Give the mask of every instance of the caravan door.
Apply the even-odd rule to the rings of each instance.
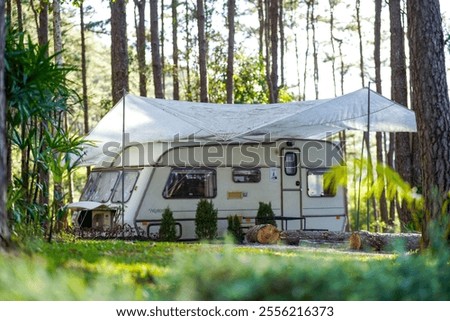
[[[300,155],[300,150],[297,148],[284,148],[282,151],[282,188],[281,186],[282,192],[281,194],[282,198],[282,214],[286,219],[283,223],[283,229],[301,229],[302,225],[300,220],[301,214],[301,184]]]

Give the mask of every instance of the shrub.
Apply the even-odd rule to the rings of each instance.
[[[257,225],[262,224],[271,224],[275,226],[277,226],[276,222],[275,221],[275,216],[271,206],[271,205],[270,201],[268,204],[263,202],[259,202],[259,206],[255,222]]]
[[[173,217],[173,213],[168,206],[164,211],[162,215],[162,219],[159,231],[159,238],[161,241],[165,241],[172,242],[177,240],[176,226],[175,221]]]
[[[217,217],[218,211],[215,209],[212,201],[200,200],[197,205],[196,215],[195,220],[195,233],[199,239],[206,239],[213,240],[217,235]]]
[[[228,234],[232,236],[236,242],[241,243],[242,243],[244,236],[241,229],[241,221],[238,215],[234,215],[232,216],[228,216],[227,221],[228,219],[228,226],[227,228]]]

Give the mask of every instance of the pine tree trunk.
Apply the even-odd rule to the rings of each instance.
[[[279,11],[278,0],[270,0],[269,14],[270,36],[271,55],[270,82],[270,103],[278,103],[278,41],[278,21]]]
[[[263,57],[264,53],[265,33],[265,28],[264,5],[265,1],[263,0],[258,0],[257,3],[257,8],[259,25],[258,32],[258,51],[259,57]]]
[[[0,64],[0,150],[2,151],[0,154],[0,250],[9,247],[11,241],[10,237],[10,233],[8,225],[8,217],[6,205],[7,201],[7,153],[3,151],[8,151],[7,144],[6,119],[6,107],[5,84],[5,70],[4,59],[0,59]],[[0,0],[0,57],[4,57],[5,47],[5,2]]]
[[[164,20],[165,22],[164,15],[164,0],[161,0],[161,12],[160,16],[161,26],[160,40],[161,52],[160,57],[161,55],[161,78],[163,98],[165,97],[165,89],[166,85],[165,78],[165,25]]]
[[[47,44],[49,40],[48,39],[48,4],[47,0],[40,0],[40,7],[38,13],[38,18],[39,22],[37,31],[38,33],[38,42],[41,46]]]
[[[378,93],[382,94],[382,90],[381,81],[382,83],[381,74],[381,20],[382,0],[375,0],[375,28],[374,32],[375,36],[374,42],[375,44],[374,49],[374,53],[376,84],[376,88]],[[381,221],[387,225],[389,220],[388,213],[387,203],[385,191],[383,190],[378,201]],[[383,136],[381,132],[377,132],[376,135],[377,157],[377,163],[384,163],[384,156],[383,158],[384,151]],[[378,210],[374,208],[375,211]]]
[[[40,46],[47,45],[49,41],[48,36],[48,1],[40,0],[39,4],[38,17],[38,26],[37,30],[38,34],[38,42]],[[44,168],[42,165],[38,165],[37,170],[38,174],[38,178],[36,184],[36,189],[38,192],[38,196],[37,194],[39,204],[44,205],[49,205],[49,181],[50,181],[48,169]],[[43,140],[43,136],[46,129],[46,124],[41,122],[42,123],[38,123],[39,132],[38,136],[40,140]],[[47,147],[43,143],[40,148],[39,153]],[[46,54],[48,57],[48,49]],[[40,188],[38,191],[38,186]]]
[[[157,0],[150,0],[150,17],[151,27],[150,31],[151,41],[152,63],[153,78],[154,84],[155,98],[164,98],[162,79],[162,67],[160,51],[159,32],[159,28],[158,9]]]
[[[126,4],[125,0],[116,0],[110,2],[111,12],[111,60],[112,82],[112,90],[113,104],[116,104],[123,96],[123,90],[129,91],[128,78],[128,54],[127,33],[126,10]]]
[[[235,17],[236,5],[235,0],[228,0],[228,43],[227,69],[226,92],[227,90],[227,104],[234,104],[234,83],[233,79],[234,75],[234,53],[235,23],[234,21]]]
[[[313,0],[311,3],[311,16],[310,20],[312,33],[312,37],[313,57],[313,63],[314,67],[313,72],[314,85],[315,95],[315,99],[319,99],[319,75],[318,58],[318,54],[316,38],[316,24],[315,7],[315,3]]]
[[[362,31],[360,15],[360,10],[361,2],[360,0],[356,0],[356,17],[357,29],[359,41],[359,45],[360,65],[360,74],[362,86],[363,88],[365,85],[364,64],[363,47],[362,35]]]
[[[449,101],[444,52],[445,50],[439,0],[409,0],[407,4],[408,16],[408,34],[410,49],[412,96],[413,109],[416,111],[422,168],[423,194],[425,198],[425,214],[422,228],[423,246],[433,246],[429,229],[432,222],[443,224],[440,220],[444,217],[448,219],[450,207],[444,209],[443,204],[448,195],[450,188],[450,116]],[[449,230],[448,225],[442,228]]]
[[[308,66],[308,62],[310,43],[310,23],[311,25],[310,19],[311,13],[310,15],[311,9],[311,3],[310,1],[306,1],[307,8],[306,15],[306,39],[305,60],[304,64],[303,85],[303,99],[306,99],[306,86],[307,82]]]
[[[16,0],[17,19],[17,25],[19,32],[23,32],[23,19],[22,4],[22,0]],[[8,13],[10,19],[11,16],[11,13]],[[10,3],[9,8],[11,4],[12,3]]]
[[[286,81],[285,76],[285,55],[286,41],[284,25],[284,8],[283,1],[279,1],[279,15],[278,20],[280,40],[279,42],[280,44],[280,76],[281,78],[280,83],[280,87],[284,87],[286,83],[284,82]]]
[[[84,134],[89,134],[89,113],[88,98],[87,79],[87,75],[86,52],[85,32],[84,15],[84,10],[83,1],[80,4],[80,22],[81,44],[81,63],[82,85],[82,90],[83,108],[84,130]]]
[[[138,20],[136,28],[136,40],[137,44],[136,46],[138,63],[139,85],[139,92],[140,96],[147,97],[147,91],[146,62],[146,58],[145,54],[146,50],[146,45],[145,22],[145,10],[146,0],[134,0],[136,6],[138,10]]]
[[[7,21],[11,21],[12,13],[12,0],[6,0],[6,10],[5,8],[6,13],[6,17]]]
[[[173,62],[173,100],[180,100],[180,91],[179,86],[180,88],[179,77],[179,61],[178,38],[178,15],[177,11],[178,7],[178,0],[172,0],[171,9],[172,7],[172,28]]]
[[[391,48],[390,53],[391,75],[391,94],[392,100],[404,106],[408,106],[406,66],[406,60],[404,38],[404,31],[401,22],[401,8],[400,6],[401,0],[390,0],[389,4],[390,20]],[[395,168],[405,181],[412,184],[411,170],[412,164],[411,133],[395,133]],[[406,226],[410,225],[412,221],[411,214],[405,203],[397,203],[397,209],[401,228],[404,232]]]
[[[191,76],[191,58],[190,54],[192,49],[192,43],[190,31],[190,17],[189,13],[190,13],[189,3],[187,0],[185,3],[185,20],[186,42],[185,54],[186,66],[186,97],[188,101],[193,101],[193,97]]]
[[[330,43],[332,51],[331,61],[332,73],[333,84],[334,94],[335,98],[337,96],[337,92],[336,71],[336,52],[335,47],[334,26],[334,10],[335,4],[336,4],[334,0],[329,0],[330,14]]]
[[[198,34],[199,56],[199,63],[200,75],[199,73],[200,81],[200,102],[208,102],[208,90],[207,67],[207,44],[205,31],[206,17],[204,7],[204,0],[197,0],[197,18]]]

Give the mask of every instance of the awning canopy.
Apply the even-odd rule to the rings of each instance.
[[[146,98],[128,94],[109,111],[85,139],[92,142],[95,146],[84,146],[82,157],[77,160],[79,165],[88,166],[101,163],[104,158],[104,149],[107,145],[109,150],[122,151],[123,127],[127,136],[125,147],[152,142],[171,142],[189,139],[200,142],[221,141],[263,141],[281,139],[321,139],[343,130],[354,130],[384,132],[416,132],[416,121],[414,112],[367,88],[364,88],[336,98],[319,100],[274,104],[215,104]]]

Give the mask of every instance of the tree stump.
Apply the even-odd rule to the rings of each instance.
[[[256,225],[252,227],[248,230],[246,234],[246,238],[247,242],[252,243],[269,244],[273,244],[277,242],[280,238],[280,231],[274,226],[270,224],[262,224],[260,225]]]

